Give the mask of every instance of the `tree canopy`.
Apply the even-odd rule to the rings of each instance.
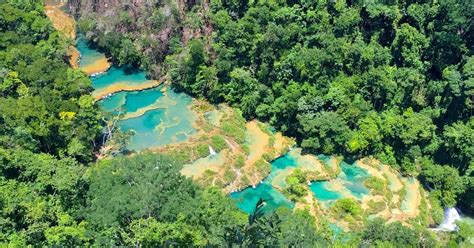
[[[455,178],[462,177],[464,181],[472,180],[472,154],[474,150],[472,106],[473,88],[473,6],[464,0],[436,1],[383,1],[379,3],[337,0],[331,1],[246,1],[237,4],[232,1],[211,1],[211,19],[213,26],[212,44],[199,36],[187,43],[183,53],[170,63],[173,83],[192,94],[216,102],[226,102],[241,109],[245,117],[268,121],[280,130],[297,138],[301,146],[314,153],[339,154],[352,158],[372,155],[400,170],[404,175],[417,176],[429,185],[431,176],[439,169]],[[472,201],[464,198],[474,190],[464,182],[441,189],[449,199],[439,199],[444,206],[452,206],[461,196],[465,210],[473,210]]]

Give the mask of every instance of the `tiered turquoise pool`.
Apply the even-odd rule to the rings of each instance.
[[[128,148],[132,150],[141,150],[186,140],[191,135],[196,131],[192,125],[197,118],[194,112],[189,109],[192,98],[185,94],[178,93],[168,88],[158,87],[139,91],[132,91],[128,92],[122,91],[114,93],[106,98],[99,101],[99,105],[104,112],[108,112],[115,115],[121,114],[121,119],[118,126],[124,131],[131,129],[134,133]],[[150,81],[143,71],[120,67],[113,66],[108,71],[92,77],[93,87],[97,92],[111,86],[116,86],[121,84],[128,85],[139,85],[144,84]],[[79,38],[77,42],[77,47],[81,55],[80,67],[92,64],[103,55],[95,50],[90,48],[84,40]]]
[[[271,181],[279,172],[288,167],[297,167],[296,162],[290,155],[286,155],[277,159],[272,162],[272,170],[268,177],[262,183],[258,185],[254,188],[250,187],[242,191],[236,192],[231,194],[231,197],[237,200],[238,207],[247,213],[250,213],[254,211],[257,202],[261,198],[265,201],[265,205],[263,209],[266,212],[270,212],[280,207],[284,207],[293,208],[294,204],[290,201],[281,193],[277,190],[272,187]]]
[[[135,69],[112,66],[106,73],[97,75],[93,77],[93,86],[95,90],[100,90],[104,89],[109,86],[116,84],[139,85],[149,82],[150,80],[146,78],[146,73],[140,70]]]
[[[237,199],[239,208],[248,213],[253,211],[257,202],[260,198],[264,199],[267,203],[263,211],[271,211],[279,207],[286,207],[291,208],[295,205],[290,201],[280,192],[272,186],[272,181],[279,173],[283,173],[284,169],[289,167],[298,168],[299,165],[294,157],[288,154],[277,159],[272,162],[272,170],[268,177],[260,184],[253,188],[248,188],[242,191],[230,194],[232,198]],[[369,176],[368,172],[360,167],[355,163],[351,165],[344,162],[340,163],[341,172],[337,178],[331,181],[325,181],[311,182],[310,189],[318,200],[326,204],[330,204],[335,200],[346,197],[350,194],[354,197],[360,199],[370,191],[364,186],[364,182]],[[336,183],[343,184],[342,192],[329,189]],[[330,157],[324,156],[317,156],[324,163],[328,161]]]

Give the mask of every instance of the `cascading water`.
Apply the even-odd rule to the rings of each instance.
[[[214,155],[218,155],[217,154],[214,149],[210,146],[209,147],[209,153],[211,157],[216,156]]]
[[[450,230],[448,231],[453,231],[457,229],[457,227],[455,223],[456,221],[461,220],[461,218],[458,212],[455,208],[446,208],[444,212],[444,218],[443,222],[439,225],[439,229]]]

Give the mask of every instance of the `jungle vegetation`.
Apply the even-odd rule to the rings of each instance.
[[[202,97],[214,103],[224,102],[241,109],[247,119],[257,118],[268,122],[287,135],[294,137],[307,152],[342,155],[351,160],[371,155],[397,169],[406,176],[417,177],[432,194],[435,203],[444,207],[461,206],[466,213],[474,210],[473,173],[474,159],[474,92],[473,21],[474,5],[469,0],[371,1],[326,0],[310,1],[278,1],[234,0],[186,1],[184,6],[173,2],[156,0],[145,3],[141,6],[116,7],[120,12],[120,18],[92,13],[80,13],[80,28],[90,39],[120,63],[133,63],[139,65],[156,77],[168,74],[176,87],[196,97]],[[159,36],[165,29],[168,35],[168,39],[151,42],[151,36]]]
[[[343,154],[349,157],[373,155],[408,175],[417,176],[441,205],[448,206],[459,204],[472,211],[474,138],[472,111],[474,60],[472,56],[472,4],[451,0],[440,3],[403,1],[384,4],[365,4],[354,1],[224,1],[210,1],[207,11],[199,1],[187,9],[189,16],[198,19],[203,12],[213,26],[212,43],[199,35],[182,44],[174,38],[161,59],[153,60],[135,45],[140,36],[128,36],[127,29],[120,33],[120,43],[101,42],[108,45],[121,44],[118,61],[146,66],[164,61],[176,86],[198,97],[204,97],[213,102],[227,102],[241,109],[247,118],[258,118],[269,121],[279,129],[297,138],[308,151]],[[214,188],[202,188],[179,173],[181,166],[169,155],[147,154],[96,161],[94,156],[104,125],[100,111],[90,95],[92,89],[90,80],[84,73],[69,67],[66,50],[69,44],[54,29],[44,13],[41,1],[0,0],[0,245],[5,246],[234,246],[379,246],[434,247],[438,242],[426,228],[416,225],[408,227],[396,222],[387,224],[380,220],[369,221],[357,231],[336,236],[327,223],[317,223],[306,210],[290,211],[284,208],[266,215],[261,211],[262,201],[257,204],[254,213],[247,215],[236,208],[233,201]],[[455,246],[473,234],[468,227],[461,226],[461,230],[450,235],[449,244]],[[120,16],[124,27],[135,25],[124,11]],[[89,20],[90,32],[98,31],[93,20]],[[194,22],[176,22],[186,26]]]

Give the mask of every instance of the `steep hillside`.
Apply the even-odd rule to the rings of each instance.
[[[72,14],[78,18],[79,29],[86,37],[94,42],[120,65],[126,64],[139,65],[145,69],[154,77],[158,78],[165,73],[162,64],[166,56],[181,49],[182,44],[186,44],[189,39],[199,37],[203,34],[210,34],[209,25],[206,17],[202,14],[207,7],[205,2],[202,6],[193,1],[146,1],[142,0],[130,1],[107,0],[91,1],[85,1],[71,0],[68,5]]]

